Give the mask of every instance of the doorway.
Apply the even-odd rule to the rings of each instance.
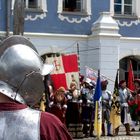
[[[134,79],[139,78],[140,80],[140,56],[128,56],[124,58],[119,61],[119,80],[124,80],[128,81],[128,73],[130,61],[131,59],[134,76]]]

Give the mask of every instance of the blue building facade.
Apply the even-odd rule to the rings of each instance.
[[[136,11],[132,12],[130,8],[126,6],[126,11],[130,11],[125,14],[123,13],[119,13],[119,12],[124,5],[125,8],[124,0],[74,0],[82,4],[79,6],[83,7],[84,11],[79,10],[75,11],[72,11],[64,10],[64,1],[68,1],[66,0],[25,0],[25,2],[27,1],[32,6],[33,4],[34,8],[27,7],[25,11],[26,11],[25,20],[25,32],[46,33],[72,34],[89,35],[91,34],[91,29],[92,25],[98,18],[101,12],[111,12],[113,18],[116,19],[119,24],[120,28],[120,31],[119,31],[122,36],[135,37],[140,37],[138,30],[140,27],[139,15],[137,15],[139,11]],[[6,30],[6,16],[7,0],[0,0],[0,22],[1,20],[0,28],[1,32]],[[14,30],[13,29],[12,22],[13,24],[13,8],[14,0],[11,0],[10,21],[10,31]],[[139,0],[129,0],[130,5],[130,7],[132,3],[132,7],[136,8],[138,2],[137,1]],[[114,14],[115,6],[119,9],[115,12],[118,14]],[[88,4],[88,8],[84,9],[84,5]],[[36,3],[40,3],[40,5],[38,4],[34,4]],[[86,2],[82,1],[87,1],[87,3]],[[43,5],[46,4],[46,6]]]
[[[80,48],[80,67],[81,73],[85,73],[85,64],[95,69],[101,69],[102,73],[111,79],[115,79],[116,70],[119,68],[121,69],[121,78],[125,79],[127,78],[126,74],[128,70],[128,62],[131,57],[137,66],[134,72],[135,73],[135,77],[140,78],[140,73],[139,64],[140,56],[139,58],[140,50],[139,44],[140,42],[140,12],[139,8],[140,4],[140,0],[75,0],[24,0],[25,4],[25,16],[24,31],[24,35],[31,39],[39,51],[40,55],[44,55],[51,52],[58,52],[64,50],[64,54],[65,53],[77,52],[77,43]],[[13,14],[14,4],[15,0],[0,0],[0,32],[1,36],[5,36],[6,31],[9,29],[11,35],[13,31]],[[7,23],[7,18],[8,13],[10,15],[8,21],[9,23]],[[10,9],[8,12],[8,3],[10,3]],[[7,24],[10,26],[7,28]],[[124,65],[126,61],[127,65]],[[112,82],[111,85],[115,85]]]

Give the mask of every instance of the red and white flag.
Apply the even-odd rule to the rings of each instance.
[[[54,64],[54,69],[51,73],[51,78],[53,82],[55,89],[57,89],[62,86],[66,88],[67,89],[71,88],[70,87],[70,84],[73,82],[75,82],[78,89],[79,87],[79,78],[78,61],[77,54],[71,54],[67,55],[61,55],[57,57],[58,56],[52,57],[47,57],[46,59],[46,63],[53,64]]]

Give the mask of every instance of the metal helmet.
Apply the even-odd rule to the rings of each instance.
[[[33,45],[29,40],[22,36],[15,35],[10,37],[3,41],[0,47],[0,81],[1,79],[0,86],[0,92],[8,97],[21,103],[26,103],[29,105],[34,105],[41,97],[44,90],[43,77],[45,75],[49,74],[53,68],[53,65],[51,65],[43,64],[43,61],[39,55],[37,51]]]

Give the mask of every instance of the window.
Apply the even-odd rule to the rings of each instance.
[[[39,8],[38,1],[39,0],[24,0],[25,4],[25,8]]]
[[[44,11],[42,12],[47,12],[47,5],[46,1],[48,0],[24,0],[25,8],[28,9],[36,9],[34,10],[38,9]],[[12,0],[12,9],[13,11],[14,7],[15,0]]]
[[[133,8],[132,4],[132,0],[114,0],[114,14],[130,15],[132,15],[133,14],[132,9]]]
[[[139,9],[140,5],[140,0],[110,0],[110,12],[113,17],[113,15],[118,16],[124,16],[128,18],[132,18],[132,15],[135,19],[136,17],[140,18],[140,7]]]
[[[82,9],[83,5],[83,0],[63,0],[63,11],[72,11],[70,12],[75,11],[82,12],[83,8]]]
[[[83,14],[91,15],[91,0],[58,0],[58,13],[67,12],[74,12],[72,13],[76,12],[85,13]]]

